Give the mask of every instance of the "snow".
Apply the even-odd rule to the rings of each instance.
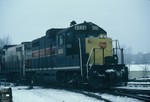
[[[12,88],[13,102],[104,102],[104,101],[96,99],[91,97],[85,96],[85,95],[73,92],[65,91],[67,90],[54,89],[38,87],[34,87],[33,89],[28,89],[27,86],[20,86],[14,87],[14,86],[10,88]],[[140,101],[136,99],[120,96],[115,96],[107,94],[98,94],[100,95],[104,98],[105,98],[112,101],[113,102],[142,102],[144,101]],[[95,94],[97,94],[96,92]]]
[[[113,102],[144,102],[136,99],[135,99],[127,97],[115,96],[107,94],[102,94],[102,97],[105,98],[106,98],[112,101]]]
[[[143,71],[146,66],[149,66],[150,66],[150,65],[145,65],[141,64],[137,65],[139,64],[135,65],[127,65],[127,66],[129,69],[129,71]],[[148,67],[147,70],[150,71],[150,68]]]
[[[91,98],[81,94],[71,92],[63,90],[54,89],[50,89],[38,88],[39,87],[29,90],[28,90],[24,87],[19,88],[17,87],[12,87],[13,98],[13,102],[84,102],[82,101],[89,102],[104,102],[99,100],[98,100],[94,98]]]
[[[137,84],[146,85],[150,85],[150,82],[128,82],[128,85],[133,84]]]

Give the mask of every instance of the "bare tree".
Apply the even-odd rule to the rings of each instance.
[[[147,77],[148,72],[150,68],[149,59],[149,53],[143,53],[142,56],[142,60],[141,60],[143,65],[139,65],[143,70],[143,77]]]
[[[133,55],[132,52],[132,48],[124,45],[122,45],[122,47],[124,50],[124,59],[126,64],[131,64],[132,62],[132,58],[133,60],[132,55]]]
[[[10,37],[9,36],[5,36],[2,38],[0,38],[0,51],[3,47],[3,46],[7,45],[11,43]]]
[[[0,38],[0,71],[4,69],[1,68],[4,68],[4,63],[3,62],[4,60],[2,56],[3,56],[2,53],[3,55],[2,49],[4,46],[10,44],[11,41],[9,36],[5,36],[2,38]]]

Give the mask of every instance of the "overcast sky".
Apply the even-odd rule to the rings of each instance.
[[[74,20],[78,23],[85,21],[94,23],[98,25],[107,31],[109,37],[120,40],[120,45],[126,46],[128,48],[132,48],[132,53],[141,52],[150,52],[150,0],[0,0],[0,38],[6,36],[10,36],[13,44],[18,44],[25,41],[30,41],[41,36],[45,35],[46,30],[52,28],[64,28],[69,26],[71,21]]]

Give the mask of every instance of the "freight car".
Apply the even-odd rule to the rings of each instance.
[[[123,61],[123,49],[119,48],[117,40],[113,41],[110,37],[107,37],[107,32],[103,29],[95,24],[91,22],[86,22],[77,24],[73,20],[70,27],[66,28],[60,29],[53,28],[46,31],[46,35],[40,38],[36,39],[31,42],[22,44],[22,48],[14,47],[8,48],[4,56],[8,56],[9,49],[14,48],[16,56],[11,54],[12,59],[16,57],[15,63],[10,58],[4,62],[6,65],[5,67],[7,75],[10,76],[10,79],[14,77],[11,76],[19,75],[20,75],[20,78],[25,78],[28,80],[34,80],[35,83],[43,83],[47,84],[52,83],[56,83],[68,85],[72,85],[79,86],[87,84],[96,89],[101,88],[114,86],[121,85],[126,85],[128,78],[128,70]],[[19,66],[14,67],[10,64],[12,62]],[[113,48],[113,42],[115,42],[116,46],[117,47]],[[122,64],[117,62],[120,57]],[[120,49],[121,57],[117,55],[119,51]],[[19,56],[17,55],[17,51],[19,52]],[[23,47],[28,45],[28,48]],[[28,57],[26,56],[28,52]]]
[[[17,80],[21,80],[22,76],[26,75],[25,74],[25,67],[27,66],[24,66],[29,64],[25,63],[29,61],[28,60],[32,58],[32,49],[31,49],[32,47],[30,42],[24,42],[18,45],[8,45],[4,46],[4,48],[2,50],[2,64],[1,73],[4,75],[8,74],[7,75],[7,79],[12,81]]]

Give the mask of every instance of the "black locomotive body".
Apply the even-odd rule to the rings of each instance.
[[[19,74],[22,78],[26,78],[28,80],[33,80],[37,83],[43,83],[47,84],[52,83],[58,83],[62,84],[79,86],[82,85],[87,84],[95,88],[100,88],[126,84],[128,77],[128,72],[127,68],[124,63],[119,64],[118,61],[117,50],[120,48],[112,48],[112,42],[113,42],[111,38],[107,37],[107,32],[98,26],[93,23],[89,22],[85,22],[80,24],[75,24],[67,28],[63,29],[55,29],[53,28],[46,31],[46,35],[40,38],[36,39],[31,42],[32,50],[28,55],[33,57],[24,59],[22,56],[22,67],[19,68]],[[5,67],[7,75],[9,76],[9,73],[15,72],[15,68],[14,71],[8,70],[12,68],[10,67]],[[3,63],[7,63],[6,59]],[[123,51],[122,54],[123,56]]]

